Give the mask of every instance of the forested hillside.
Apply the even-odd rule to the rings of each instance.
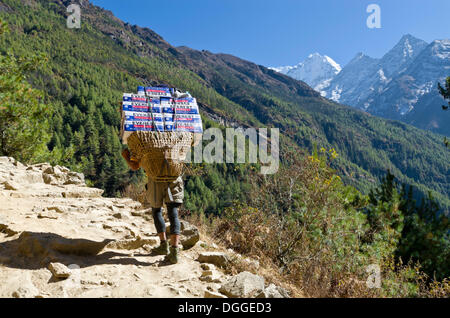
[[[71,1],[0,0],[0,17],[9,23],[10,33],[0,40],[2,53],[9,49],[18,55],[42,54],[47,60],[30,77],[31,84],[45,93],[44,101],[55,110],[50,122],[52,135],[48,145],[51,152],[50,159],[55,163],[61,163],[84,172],[92,183],[105,189],[108,195],[119,194],[130,181],[136,181],[143,175],[129,172],[120,155],[121,145],[118,137],[120,93],[134,91],[139,84],[165,83],[189,91],[198,98],[204,110],[246,126],[260,126],[279,127],[281,131],[282,152],[289,147],[299,147],[311,153],[314,144],[328,149],[334,147],[340,155],[333,164],[345,182],[365,192],[389,170],[402,182],[416,186],[422,194],[431,191],[442,205],[449,205],[450,182],[449,151],[442,143],[442,137],[395,121],[383,120],[324,99],[305,84],[268,69],[229,55],[173,47],[151,30],[130,25],[116,18],[109,12],[94,6],[85,0],[82,6],[82,29],[67,29],[66,24],[66,7]],[[247,187],[247,166],[231,167],[223,164],[205,168],[202,177],[191,177],[187,184],[188,193],[187,207],[212,211],[216,208],[241,197]],[[205,118],[205,126],[217,125]]]
[[[445,297],[449,296],[450,224],[448,216],[441,212],[449,206],[450,150],[444,145],[443,137],[394,121],[381,119],[322,98],[304,83],[233,56],[173,47],[152,31],[122,22],[110,13],[82,1],[82,29],[67,29],[66,24],[66,7],[72,1],[50,0],[0,0],[0,156],[11,156],[26,163],[50,161],[84,173],[88,184],[105,189],[105,196],[136,196],[145,179],[142,171],[131,172],[120,155],[122,147],[118,134],[122,92],[135,92],[137,85],[166,84],[188,91],[199,100],[205,128],[214,127],[224,129],[223,122],[245,127],[279,127],[281,135],[280,155],[282,163],[277,174],[264,176],[258,173],[258,164],[191,164],[185,177],[186,193],[181,217],[195,223],[225,247],[256,259],[269,268],[276,278],[293,285],[312,297]],[[382,280],[380,288],[367,289],[367,266],[380,265]],[[5,176],[15,174],[4,167]]]

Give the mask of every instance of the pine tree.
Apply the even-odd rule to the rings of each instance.
[[[48,118],[51,114],[51,108],[41,102],[43,97],[42,93],[39,90],[33,89],[27,81],[27,74],[32,71],[43,62],[43,57],[35,55],[20,57],[15,57],[10,51],[0,55],[0,155],[12,156],[19,160],[26,162],[32,161],[37,157],[43,158],[48,151],[46,144],[50,139]],[[0,19],[0,37],[8,31],[7,27]]]

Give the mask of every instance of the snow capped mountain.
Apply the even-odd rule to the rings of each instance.
[[[384,80],[382,71],[378,73],[379,69],[377,67],[378,61],[362,53],[358,53],[343,69],[340,73],[331,80],[329,85],[325,91],[324,96],[338,102],[351,105],[353,106],[366,98],[371,93],[371,89],[366,89],[374,86],[374,82],[380,79]]]
[[[384,55],[380,61],[380,66],[381,64],[387,77],[390,77],[395,74],[403,71],[420,53],[428,44],[428,43],[422,40],[416,38],[408,34],[403,36],[400,40],[389,52]]]
[[[443,103],[442,97],[438,94],[437,87],[438,82],[443,83],[446,77],[450,75],[450,39],[434,41],[423,49],[406,69],[396,75],[390,83],[385,87],[381,93],[370,97],[371,101],[370,106],[367,110],[371,113],[379,116],[402,120],[424,129],[430,129],[450,136],[450,129],[448,124],[450,120],[450,114],[442,112],[440,107]]]
[[[427,45],[427,43],[410,35],[405,35],[400,40],[393,48],[380,59],[373,59],[359,52],[356,57],[344,67],[343,71],[331,81],[330,85],[326,91],[325,97],[332,99],[338,102],[350,105],[365,110],[371,107],[372,99],[368,96],[381,93],[394,77],[405,70],[409,65]],[[343,91],[337,95],[336,91]]]
[[[437,90],[437,82],[443,83],[446,77],[450,75],[450,39],[432,41],[430,44],[409,34],[403,36],[395,46],[380,59],[372,58],[362,53],[358,53],[342,70],[340,66],[330,58],[316,53],[309,56],[305,61],[294,66],[286,66],[272,69],[307,83],[325,97],[340,103],[345,104],[361,109],[378,116],[405,121],[420,128],[430,129],[450,136],[450,114],[443,113],[439,106],[444,102]]]
[[[322,93],[324,89],[328,86],[332,78],[341,71],[341,66],[328,56],[315,53],[308,56],[306,60],[294,66],[271,67],[272,70],[285,74],[298,80],[301,80],[305,82],[316,90]]]

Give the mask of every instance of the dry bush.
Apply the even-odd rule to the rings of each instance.
[[[360,249],[364,244],[361,239],[367,230],[366,216],[360,211],[365,204],[365,198],[352,188],[344,186],[337,175],[327,165],[324,156],[310,156],[301,161],[292,157],[289,166],[281,167],[278,173],[272,176],[254,176],[255,183],[252,190],[249,205],[236,202],[234,206],[225,210],[220,217],[203,218],[201,222],[205,232],[210,234],[217,242],[239,253],[259,260],[265,269],[273,272],[266,277],[276,277],[276,281],[298,291],[297,295],[303,294],[312,297],[430,297],[448,294],[448,282],[439,284],[431,289],[426,286],[424,277],[417,266],[398,264],[391,259],[382,261]],[[365,270],[367,265],[381,262],[382,275],[382,288],[367,288],[366,281],[368,274]],[[245,265],[235,264],[235,271],[245,269]],[[333,151],[322,151],[328,156],[335,156]]]
[[[142,203],[142,196],[145,190],[145,183],[135,184],[136,183],[132,183],[128,185],[127,185],[123,191],[122,192],[122,197],[127,197],[140,202]]]

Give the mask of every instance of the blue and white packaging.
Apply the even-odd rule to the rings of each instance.
[[[162,114],[163,112],[162,106],[161,105],[159,99],[154,99],[149,102],[150,109],[149,111],[153,113],[157,113]]]
[[[184,122],[175,122],[175,127],[176,131],[184,132],[201,133],[203,132],[202,123]]]
[[[145,112],[139,112],[127,111],[122,112],[124,113],[125,121],[152,121],[152,117],[151,113]]]
[[[145,88],[144,86],[138,86],[137,91],[139,96],[140,95],[144,95],[144,96],[146,95]]]
[[[174,121],[178,122],[195,123],[201,123],[201,119],[200,115],[181,114],[176,114],[175,117]]]
[[[155,123],[159,123],[163,124],[164,121],[163,116],[162,114],[154,113],[153,114],[153,120]]]
[[[170,114],[174,114],[174,107],[168,106],[164,107],[162,107],[163,111],[163,113]]]
[[[145,91],[146,96],[153,97],[167,97],[171,98],[172,94],[171,93],[171,89],[167,87],[147,87],[146,86]]]
[[[145,102],[135,102],[126,101],[122,102],[122,110],[124,111],[143,112],[148,112],[149,110],[149,104]]]
[[[167,131],[174,131],[175,129],[175,125],[172,123],[165,123],[164,126],[164,130]]]
[[[196,99],[186,93],[180,94],[172,88],[166,87],[150,87],[138,86],[138,94],[128,93],[123,93],[122,112],[122,130],[121,134],[123,142],[126,143],[127,137],[134,131],[157,131],[161,132],[168,131],[176,131],[196,133],[203,133],[203,128],[198,105]]]
[[[124,93],[123,96],[123,101],[132,102],[147,102],[147,98],[146,96],[138,95],[139,94]]]
[[[164,131],[164,125],[161,123],[154,123],[151,121],[125,121],[124,124],[124,130],[127,131],[160,131],[160,132]]]
[[[185,97],[187,98],[182,98],[174,99],[175,109],[176,113],[179,114],[199,114],[199,111],[197,103],[195,98],[189,97]]]
[[[153,131],[154,129],[152,122],[146,121],[125,121],[124,124],[124,130],[127,131]]]
[[[198,106],[187,106],[185,105],[181,106],[175,105],[175,110],[177,114],[199,114]]]
[[[184,105],[185,106],[197,106],[197,103],[195,98],[191,97],[186,97],[184,98],[178,98],[174,99],[174,103],[180,106]]]
[[[173,103],[173,99],[170,97],[160,97],[160,102],[162,106],[172,105]]]
[[[174,121],[173,115],[168,113],[164,113],[163,116],[164,122],[173,123]]]

